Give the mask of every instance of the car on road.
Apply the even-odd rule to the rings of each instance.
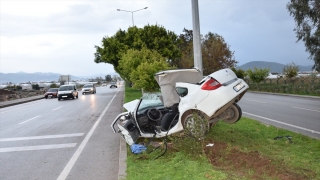
[[[237,104],[245,93],[249,87],[245,81],[237,77],[231,69],[222,69],[207,76],[203,77],[201,72],[196,68],[191,69],[182,69],[162,71],[155,74],[155,78],[159,85],[161,92],[155,93],[144,93],[140,100],[135,100],[122,105],[127,111],[118,115],[112,123],[111,127],[115,133],[119,133],[131,147],[139,137],[150,138],[161,138],[184,130],[190,135],[197,139],[203,139],[211,127],[220,120],[230,124],[237,122],[241,118],[242,114],[241,108]]]
[[[73,99],[78,98],[78,92],[75,85],[61,85],[58,90],[58,94],[57,97],[60,102],[60,99],[67,99],[71,98]]]
[[[96,92],[96,88],[94,84],[85,84],[82,89],[82,94],[91,93],[91,94],[95,94]]]
[[[56,98],[57,97],[58,89],[59,88],[52,88],[48,89],[48,90],[44,95],[44,97],[45,99],[50,98]]]
[[[114,87],[117,88],[117,83],[115,82],[111,82],[110,84],[110,88]]]

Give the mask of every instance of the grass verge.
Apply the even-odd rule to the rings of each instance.
[[[155,160],[154,159],[157,155],[156,151],[149,154],[145,153],[138,155],[133,155],[128,147],[127,170],[127,180],[168,180],[191,179],[199,180],[212,179],[316,179],[320,179],[320,141],[309,137],[286,130],[263,124],[254,120],[248,118],[242,117],[240,121],[231,125],[221,122],[212,127],[205,140],[200,141],[186,136],[181,133],[169,137],[169,148],[165,155]],[[125,102],[140,98],[142,92],[126,87]],[[284,137],[275,140],[274,138],[279,136]],[[289,139],[283,136],[288,136],[293,137]],[[206,146],[211,143],[214,146]],[[145,141],[141,137],[140,140]]]

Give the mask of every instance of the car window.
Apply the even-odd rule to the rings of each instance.
[[[57,92],[59,90],[57,89],[50,89],[46,92]]]
[[[142,110],[146,108],[154,107],[159,106],[163,106],[163,104],[161,100],[160,99],[161,93],[145,93],[142,98],[142,100],[140,104],[139,103],[138,111]]]
[[[188,89],[184,87],[176,87],[176,90],[179,96],[182,97],[186,96],[188,93]]]
[[[92,85],[85,85],[82,87],[86,88],[90,88],[94,86]]]
[[[63,86],[59,88],[59,91],[63,91],[74,90],[74,87],[72,86]]]

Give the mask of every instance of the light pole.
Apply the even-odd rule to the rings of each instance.
[[[133,11],[124,10],[118,9],[116,10],[118,11],[131,12],[132,14],[132,23],[134,27],[134,22],[133,13],[141,10],[147,9],[149,7],[146,7],[144,8]]]

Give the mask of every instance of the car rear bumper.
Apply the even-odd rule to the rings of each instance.
[[[58,98],[61,99],[74,98],[73,94],[69,93],[71,94],[60,94],[59,93]]]

